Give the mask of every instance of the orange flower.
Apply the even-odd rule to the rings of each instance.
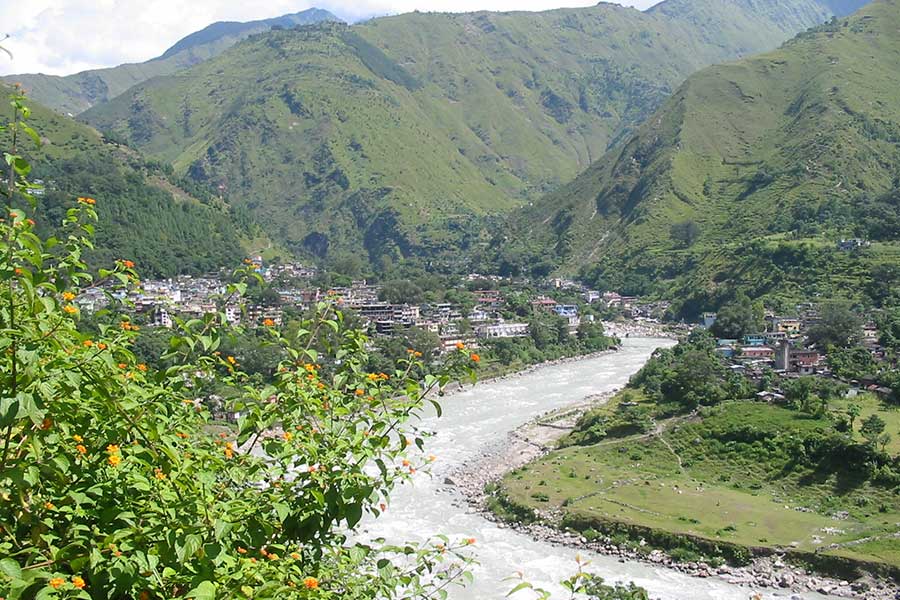
[[[78,312],[77,308],[71,305],[66,305],[68,306],[63,307],[63,311],[71,315],[75,314]]]
[[[472,354],[470,357],[471,360],[476,363],[480,362],[481,359],[479,355],[477,354]]]
[[[409,460],[404,459],[402,462],[402,465],[405,467],[409,467],[410,465],[410,464]]]
[[[61,587],[61,586],[65,584],[65,580],[61,578],[57,577],[50,579],[48,583],[51,588],[57,589]]]
[[[160,468],[156,468],[154,472],[155,472],[155,475],[154,475],[156,479],[161,481],[166,479],[167,475]]]
[[[268,318],[263,321],[263,325],[267,327],[273,327],[276,325],[275,324],[274,320]]]
[[[423,356],[422,352],[417,351],[414,356],[417,358],[421,358]]]
[[[52,419],[48,418],[44,418],[41,425],[41,429],[46,431],[51,429],[53,425],[53,423]]]
[[[80,203],[92,206],[96,204],[96,200],[92,198],[86,197],[80,197],[76,200]]]
[[[303,584],[307,590],[315,590],[319,588],[319,583],[317,579],[313,577],[307,577],[303,579]]]
[[[474,538],[469,538],[465,540],[465,543],[468,545],[473,545],[476,543],[476,539]]]
[[[460,342],[459,341],[456,345],[456,347],[458,350],[462,350],[466,347],[464,343]]]
[[[118,454],[120,451],[120,447],[117,445],[113,444],[109,444],[106,449],[106,452],[110,454]]]
[[[132,324],[128,321],[125,321],[121,322],[120,326],[122,329],[127,331],[132,329]]]
[[[88,452],[85,446],[81,444],[79,444],[75,446],[76,450],[79,454],[84,455]]]
[[[127,260],[122,260],[121,263],[124,267],[128,269],[132,269],[135,267],[135,263],[133,261]]]
[[[36,225],[36,223],[33,219],[29,218],[25,220],[28,224],[28,225],[32,226],[32,227]]]
[[[362,389],[357,389],[355,392],[356,396],[361,396],[365,394],[365,391]]]
[[[310,465],[308,468],[308,472],[310,473],[314,473],[318,470],[316,466],[314,465]]]
[[[277,554],[273,553],[269,553],[267,556],[268,559],[274,561],[279,560],[279,556]]]
[[[176,435],[178,437],[182,439],[187,439],[188,437],[189,436],[185,433],[181,432],[177,432]]]
[[[107,459],[108,463],[113,467],[118,467],[122,460],[122,457],[116,454],[114,455],[110,455]]]
[[[92,340],[88,339],[83,341],[82,344],[85,347],[92,347],[94,344]]]
[[[299,553],[295,552],[290,554],[290,557],[295,560],[299,560],[301,559],[301,555]]]
[[[84,580],[84,579],[79,576],[74,576],[72,579],[72,584],[75,588],[79,589],[83,589],[84,588],[86,584]]]
[[[103,350],[107,349],[108,346],[104,343],[99,343],[98,342],[97,347],[99,350]]]
[[[371,381],[378,381],[379,379],[379,375],[374,373],[371,373],[367,375],[367,378]]]
[[[145,364],[138,364],[136,368],[140,371],[142,372],[146,372],[148,368]]]
[[[120,363],[117,365],[119,369],[123,369],[123,370],[127,368],[127,364],[125,363]]]
[[[242,547],[238,547],[236,551],[240,554],[246,554],[247,552],[247,550],[246,549]]]
[[[289,442],[293,439],[293,435],[291,432],[285,431],[282,435],[282,436],[284,440]]]
[[[75,294],[71,292],[63,292],[62,297],[65,301],[70,302],[76,298]]]
[[[226,360],[227,360],[228,363],[232,365],[236,365],[238,363],[237,362],[234,356],[228,356]]]
[[[429,455],[428,459],[430,463],[431,462],[435,462],[437,459],[438,458],[434,455]]]
[[[56,508],[54,504],[53,503],[48,501],[48,502],[45,503],[44,506],[47,510],[53,510]]]

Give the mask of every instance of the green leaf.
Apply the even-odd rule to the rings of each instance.
[[[204,581],[188,592],[185,598],[194,598],[198,600],[215,600],[216,596],[216,587],[211,581]]]
[[[0,572],[1,572],[12,579],[16,580],[20,580],[22,576],[22,572],[18,563],[12,559],[8,558],[0,560]]]

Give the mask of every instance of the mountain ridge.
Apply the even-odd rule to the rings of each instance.
[[[897,287],[900,276],[890,265],[900,252],[897,222],[900,116],[891,100],[900,92],[900,20],[897,0],[878,0],[850,17],[835,20],[796,37],[772,53],[705,69],[691,77],[637,133],[597,162],[573,182],[519,214],[511,237],[531,241],[499,250],[507,264],[523,266],[547,249],[565,272],[579,272],[595,285],[683,297],[694,312],[718,305],[740,287],[757,297],[771,295],[794,299],[818,295],[878,303],[884,302],[884,288]],[[839,240],[858,237],[872,242],[863,252],[839,251]]]
[[[473,217],[495,217],[537,198],[574,177],[654,111],[689,74],[709,64],[778,45],[795,32],[826,19],[829,10],[815,0],[799,0],[786,9],[782,0],[759,0],[752,11],[745,0],[693,0],[686,18],[662,16],[611,4],[533,13],[417,13],[381,18],[353,27],[328,23],[255,35],[219,56],[181,73],[148,81],[82,115],[86,121],[158,159],[173,163],[177,172],[221,190],[229,203],[246,206],[296,252],[330,260],[336,254],[363,256],[378,268],[412,256],[465,253],[485,239],[483,228]]]
[[[337,17],[321,9],[312,8],[305,11],[268,19],[246,22],[219,22],[210,25],[181,39],[159,56],[140,63],[128,63],[112,67],[85,71],[67,76],[57,76],[41,74],[21,74],[2,76],[0,80],[10,84],[20,82],[32,98],[62,114],[77,115],[95,105],[110,100],[132,87],[155,77],[168,75],[183,70],[217,55],[248,36],[277,26],[287,27],[329,20],[340,21]]]

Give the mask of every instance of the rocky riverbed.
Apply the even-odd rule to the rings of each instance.
[[[617,556],[621,562],[640,561],[664,566],[698,578],[718,577],[729,583],[746,587],[751,600],[758,591],[775,589],[785,591],[787,598],[799,598],[798,594],[812,591],[837,597],[865,600],[900,600],[900,587],[893,583],[869,577],[854,582],[837,580],[812,574],[787,562],[780,556],[758,558],[746,567],[713,566],[702,563],[678,563],[659,550],[645,553],[617,546],[608,538],[590,541],[578,535],[560,530],[552,526],[553,518],[549,517],[544,522],[527,525],[497,523],[501,526],[513,528],[543,541],[557,545],[578,548],[609,556]],[[510,433],[506,439],[484,448],[472,459],[445,479],[444,484],[449,493],[460,493],[472,509],[491,521],[498,522],[498,518],[486,509],[485,487],[500,480],[505,474],[538,458],[552,449],[556,441],[572,429],[578,417],[591,406],[607,402],[615,392],[587,398],[573,406],[543,415]]]

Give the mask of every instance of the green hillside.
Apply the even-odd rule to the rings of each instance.
[[[815,0],[797,2],[730,0],[671,0],[663,7],[646,13],[612,4],[537,13],[410,14],[380,19],[353,28],[330,23],[254,36],[222,55],[178,74],[153,79],[84,114],[83,119],[161,160],[173,163],[177,172],[223,192],[230,204],[249,208],[262,225],[294,251],[329,259],[349,255],[365,257],[377,267],[386,267],[409,255],[452,255],[457,262],[466,262],[470,247],[484,237],[479,217],[495,216],[534,199],[568,181],[655,110],[689,74],[708,64],[776,46],[795,32],[825,20],[831,11]]]
[[[76,115],[96,104],[108,101],[135,85],[157,76],[168,75],[209,59],[251,35],[266,31],[274,27],[289,27],[329,20],[338,20],[332,13],[313,8],[305,11],[276,18],[243,23],[235,22],[218,22],[188,36],[179,41],[158,58],[141,63],[120,65],[112,68],[92,70],[64,77],[39,74],[10,75],[2,78],[9,83],[20,82],[28,91],[30,96],[60,113]]]
[[[741,286],[752,294],[789,298],[845,296],[879,304],[900,296],[900,145],[900,3],[896,0],[878,0],[855,14],[802,34],[773,53],[704,70],[689,79],[631,139],[604,157],[571,184],[524,211],[499,254],[507,268],[523,267],[548,257],[561,262],[563,271],[579,272],[598,285],[683,298],[686,313],[714,306]],[[837,242],[843,238],[865,238],[872,246],[852,251],[838,251]]]
[[[95,249],[89,258],[92,266],[109,266],[116,260],[125,258],[137,262],[145,274],[152,276],[168,276],[180,273],[200,273],[223,266],[233,266],[242,254],[242,239],[250,236],[253,230],[249,219],[239,217],[210,198],[206,205],[176,185],[166,169],[141,159],[134,151],[107,142],[93,129],[29,101],[32,112],[30,122],[45,141],[40,150],[35,150],[29,141],[26,153],[33,165],[33,179],[43,181],[45,188],[39,198],[39,228],[45,232],[58,226],[78,196],[96,197],[99,220],[96,230]],[[4,122],[11,118],[5,101],[0,116]],[[0,96],[7,97],[12,89],[0,84]],[[0,136],[0,145],[5,151],[9,140]]]

